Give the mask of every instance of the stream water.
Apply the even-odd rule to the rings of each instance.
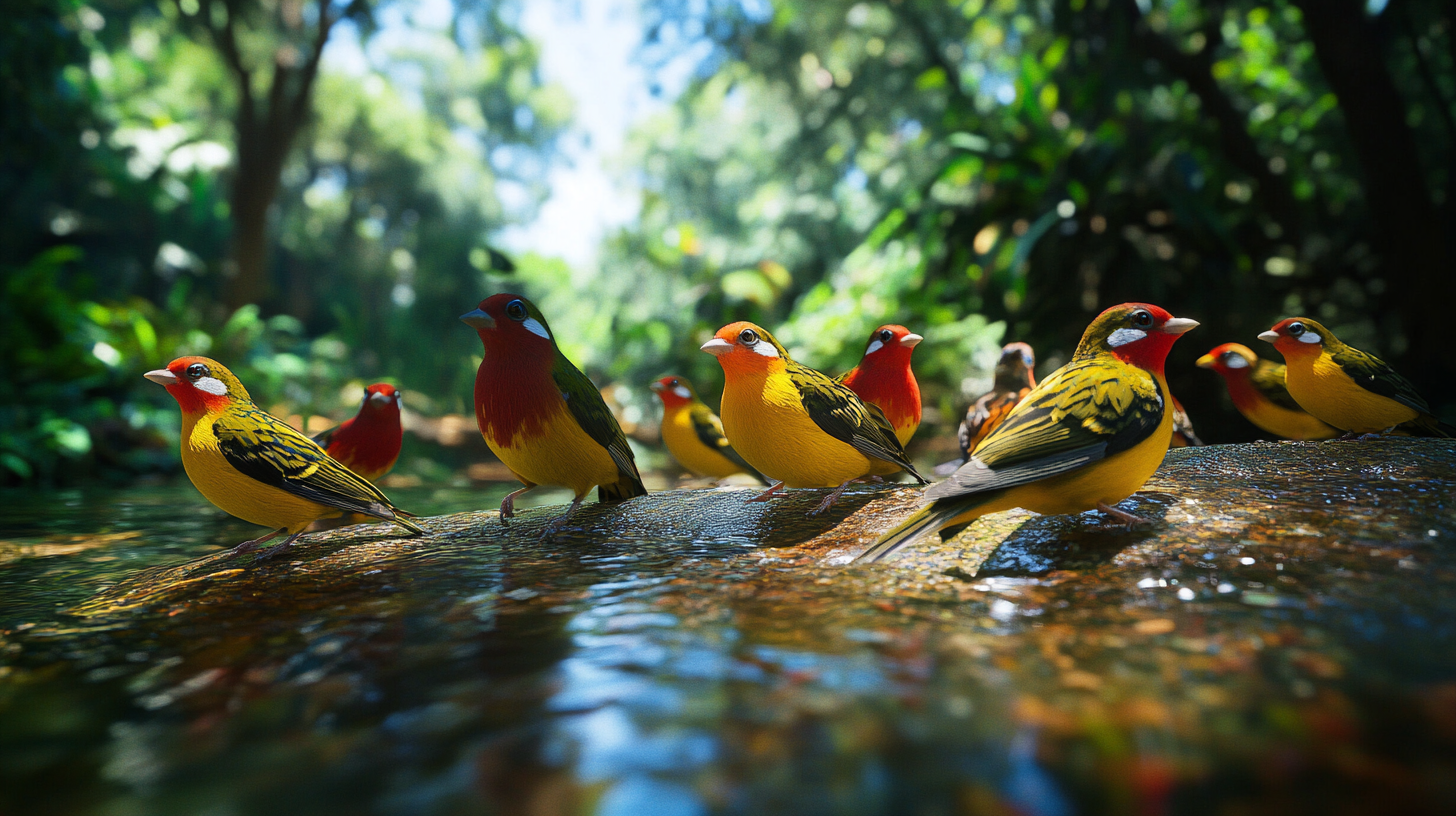
[[[269,814],[821,814],[1347,813],[1456,812],[1456,557],[1449,513],[1415,534],[1403,528],[1357,536],[1313,527],[1328,504],[1275,529],[1223,533],[1168,549],[1121,529],[1080,532],[1083,564],[908,578],[893,568],[837,568],[732,535],[558,543],[442,541],[372,570],[367,562],[343,567],[303,545],[246,582],[179,600],[80,616],[77,607],[143,569],[182,563],[256,534],[257,528],[225,518],[187,486],[0,496],[0,814],[194,815]],[[391,490],[399,504],[426,515],[495,505],[508,486],[495,489]],[[1074,518],[1026,527],[1028,541],[1090,522]]]

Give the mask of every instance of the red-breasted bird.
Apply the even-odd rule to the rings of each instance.
[[[1171,397],[1174,412],[1170,443],[1170,447],[1174,448],[1192,446],[1203,446],[1204,444],[1194,431],[1191,420],[1180,402],[1176,397]]]
[[[850,388],[792,360],[784,348],[765,330],[749,322],[737,322],[724,327],[700,348],[716,356],[725,371],[725,387],[721,406],[723,427],[736,450],[749,463],[776,483],[754,500],[763,500],[781,488],[835,487],[812,513],[825,511],[836,501],[850,482],[863,477],[890,475],[903,469],[925,484],[910,462],[889,421],[877,407],[863,403]]]
[[[485,351],[476,378],[474,400],[477,423],[490,449],[525,486],[503,498],[500,508],[501,521],[513,517],[513,499],[541,485],[570,488],[575,496],[568,510],[548,527],[548,536],[576,512],[591,489],[597,488],[600,503],[615,503],[646,494],[627,439],[596,388],[559,350],[546,320],[537,307],[520,295],[502,293],[487,298],[460,319],[477,331]]]
[[[995,367],[992,390],[980,396],[970,408],[958,431],[958,439],[962,456],[961,464],[968,460],[975,449],[1004,419],[1009,412],[1035,387],[1035,356],[1031,345],[1021,342],[1013,342],[1003,346],[1000,357]]]
[[[836,380],[849,387],[864,402],[879,407],[894,428],[896,436],[902,446],[908,443],[921,422],[921,399],[918,384],[911,369],[911,357],[914,347],[924,339],[901,325],[888,324],[879,327],[871,335],[861,362]]]
[[[147,372],[144,377],[163,386],[177,401],[182,412],[181,456],[185,471],[198,490],[217,507],[240,519],[275,529],[271,534],[237,545],[234,552],[245,552],[283,533],[289,536],[267,552],[270,556],[288,547],[314,521],[354,512],[393,522],[418,536],[425,532],[398,510],[381,491],[334,459],[308,437],[255,405],[241,382],[223,365],[206,357],[184,357],[173,361],[167,368]]]
[[[400,415],[400,392],[393,386],[382,382],[367,386],[360,410],[355,416],[312,437],[330,456],[339,461],[355,473],[372,482],[377,481],[392,469],[400,453],[402,442],[402,429]]]
[[[767,485],[767,480],[743,460],[731,446],[724,434],[720,419],[699,397],[685,378],[670,375],[651,383],[649,387],[663,403],[662,439],[671,454],[686,470],[698,477],[721,479],[737,473],[750,475]]]
[[[1258,337],[1273,344],[1286,360],[1285,380],[1289,393],[1302,408],[1320,420],[1338,429],[1357,434],[1380,433],[1392,430],[1415,436],[1456,437],[1456,428],[1439,421],[1410,383],[1379,358],[1345,344],[1324,326],[1307,318],[1297,317],[1283,320]]]
[[[1178,336],[1198,325],[1193,319],[1176,318],[1157,306],[1130,302],[1106,310],[1087,328],[1071,361],[1036,386],[980,444],[969,462],[948,479],[926,489],[921,510],[874,543],[857,561],[877,561],[953,525],[969,522],[984,515],[1019,507],[1045,514],[1069,514],[1095,509],[1131,523],[1142,520],[1111,506],[1139,489],[1164,459],[1172,432],[1172,401],[1164,376],[1164,359]]]
[[[1214,348],[1196,361],[1199,367],[1211,369],[1223,377],[1235,408],[1253,424],[1268,433],[1290,440],[1316,440],[1332,438],[1340,432],[1306,412],[1291,396],[1285,384],[1286,366],[1256,357],[1253,351],[1239,343],[1225,343]]]

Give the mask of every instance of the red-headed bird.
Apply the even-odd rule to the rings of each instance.
[[[1456,437],[1456,429],[1442,422],[1432,414],[1427,404],[1410,383],[1379,358],[1343,343],[1329,330],[1313,320],[1299,317],[1283,320],[1258,337],[1273,344],[1286,360],[1286,385],[1291,396],[1309,413],[1331,426],[1352,433],[1363,434],[1396,431],[1415,436]]]
[[[646,494],[628,441],[595,386],[561,353],[546,320],[534,304],[517,294],[501,293],[487,298],[460,319],[477,331],[485,350],[475,383],[474,400],[477,423],[490,449],[525,486],[503,498],[500,508],[501,521],[514,516],[513,499],[541,485],[571,489],[575,496],[568,510],[549,526],[548,535],[576,513],[588,492],[595,487],[601,503],[615,503]]]
[[[835,502],[850,482],[866,476],[883,476],[905,470],[922,483],[926,482],[914,469],[888,420],[876,406],[864,404],[850,388],[792,360],[785,349],[766,331],[750,322],[737,322],[724,327],[701,348],[717,357],[726,375],[720,415],[728,438],[744,460],[777,483],[754,500],[762,500],[782,488],[835,488],[811,513],[823,512]]]
[[[334,459],[308,437],[255,405],[239,380],[219,362],[205,357],[184,357],[173,361],[167,368],[147,372],[144,377],[165,387],[178,403],[182,413],[181,456],[185,471],[198,490],[217,507],[238,518],[274,529],[270,534],[238,545],[234,552],[245,552],[281,534],[289,536],[267,552],[270,556],[288,547],[314,521],[354,512],[393,522],[418,536],[424,531],[404,516],[381,491]]]
[[[894,428],[901,445],[906,445],[920,425],[922,410],[919,386],[911,369],[911,357],[914,347],[924,339],[901,325],[888,324],[879,327],[871,335],[861,361],[857,366],[839,377],[838,381],[847,386],[864,402],[879,407]]]
[[[857,561],[877,561],[953,525],[964,524],[984,515],[1019,507],[1043,514],[1070,514],[1096,509],[1130,523],[1142,520],[1111,506],[1137,491],[1159,466],[1169,447],[1173,424],[1172,400],[1164,376],[1164,359],[1178,336],[1198,325],[1193,319],[1176,318],[1157,306],[1130,302],[1106,310],[1088,326],[1071,361],[1040,383],[978,447],[970,461],[945,481],[926,488],[923,508],[871,546]]]
[[[1290,440],[1320,440],[1336,437],[1340,432],[1316,418],[1299,406],[1285,386],[1286,366],[1256,357],[1252,350],[1238,343],[1225,343],[1214,348],[1196,361],[1199,367],[1211,369],[1222,376],[1235,407],[1245,418],[1265,432]]]
[[[328,454],[362,477],[372,482],[377,481],[391,470],[398,458],[402,443],[402,428],[400,415],[401,393],[393,386],[383,382],[367,386],[360,410],[355,416],[313,437],[314,441],[326,450]]]
[[[737,473],[747,474],[767,484],[766,479],[743,460],[731,446],[724,434],[720,420],[700,398],[684,378],[669,375],[654,382],[648,387],[657,394],[663,405],[662,439],[672,456],[687,470],[697,477],[722,479]]]

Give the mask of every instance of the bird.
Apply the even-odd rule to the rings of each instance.
[[[357,513],[389,521],[418,536],[425,532],[378,489],[329,455],[309,437],[258,407],[235,375],[215,359],[190,355],[172,361],[166,368],[145,372],[145,378],[165,387],[178,403],[182,413],[181,456],[185,471],[202,495],[222,510],[246,521],[275,529],[271,534],[236,545],[233,553],[245,553],[285,532],[287,537],[264,554],[267,558],[289,547],[316,520]]]
[[[967,461],[978,445],[1035,386],[1035,355],[1031,346],[1023,342],[1013,342],[1003,346],[995,368],[992,390],[982,395],[971,405],[958,429],[959,458],[936,467],[937,475],[948,476]]]
[[[721,479],[740,473],[747,474],[767,485],[767,480],[751,466],[732,448],[724,434],[720,419],[697,395],[690,383],[682,377],[669,375],[651,383],[648,388],[656,393],[663,404],[662,439],[671,454],[686,470],[699,477]]]
[[[378,481],[391,470],[398,458],[402,445],[401,406],[401,392],[388,383],[376,383],[366,387],[362,404],[357,415],[314,436],[313,440],[330,455],[358,475],[372,482]]]
[[[1333,427],[1354,434],[1374,434],[1394,431],[1415,436],[1456,437],[1456,428],[1440,421],[1410,383],[1379,358],[1341,342],[1331,331],[1317,322],[1301,316],[1282,320],[1257,337],[1272,344],[1284,356],[1286,363],[1285,381],[1290,394],[1304,410]]]
[[[891,423],[902,446],[906,445],[919,426],[922,412],[919,386],[911,369],[910,361],[913,350],[924,338],[899,325],[887,324],[877,328],[871,335],[860,364],[836,379],[851,389],[863,402],[877,406]]]
[[[596,387],[559,349],[545,317],[533,303],[518,294],[500,293],[487,298],[459,319],[476,330],[485,349],[474,387],[474,407],[478,426],[489,448],[524,486],[504,497],[499,508],[502,523],[514,516],[514,499],[541,485],[568,488],[575,495],[568,509],[545,529],[544,536],[550,536],[575,514],[594,486],[600,503],[613,504],[646,494],[629,443]]]
[[[1173,407],[1173,426],[1171,432],[1170,447],[1174,448],[1205,445],[1194,430],[1190,419],[1181,402],[1170,394]]]
[[[1151,303],[1127,303],[1104,310],[1087,328],[1070,362],[1039,383],[977,447],[971,459],[948,479],[925,489],[920,510],[883,536],[855,560],[874,563],[951,526],[966,523],[987,514],[1019,507],[1043,514],[1068,514],[1096,509],[1130,524],[1145,521],[1111,506],[1137,491],[1159,466],[1168,448],[1173,426],[1172,402],[1164,376],[1165,357],[1176,339],[1199,324],[1194,320],[1175,317]]]
[[[1198,367],[1210,369],[1222,376],[1235,407],[1246,419],[1265,432],[1289,440],[1320,440],[1336,437],[1339,431],[1309,414],[1291,396],[1285,383],[1286,366],[1259,358],[1252,350],[1238,343],[1226,343],[1215,347],[1196,361]]]
[[[763,501],[782,488],[834,488],[810,514],[818,514],[830,508],[853,480],[907,471],[922,484],[927,483],[910,462],[891,425],[879,408],[864,403],[849,387],[792,360],[786,350],[763,328],[748,322],[735,322],[722,328],[700,348],[716,356],[726,374],[721,410],[725,432],[739,454],[776,484],[752,500]]]

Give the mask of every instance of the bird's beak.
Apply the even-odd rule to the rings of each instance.
[[[1161,331],[1168,334],[1179,335],[1188,331],[1200,325],[1197,321],[1186,318],[1178,318],[1174,317],[1167,320],[1162,326]]]
[[[907,348],[913,348],[920,343],[924,339],[923,336],[912,333],[906,335],[900,339],[899,343]]]
[[[162,386],[169,386],[177,384],[180,380],[172,372],[166,369],[159,369],[146,372],[143,376],[147,379]]]
[[[478,330],[494,329],[496,326],[496,321],[488,314],[478,308],[461,316],[460,320],[466,324]]]
[[[648,385],[649,390],[655,393],[660,393],[664,390],[665,386],[660,382],[655,381]]]
[[[717,356],[721,356],[730,352],[735,346],[731,343],[716,337],[703,344],[700,348],[703,351]]]
[[[372,393],[369,398],[370,402],[382,407],[396,401],[399,395],[388,395],[380,393]]]
[[[1197,367],[1209,369],[1213,367],[1215,362],[1214,358],[1212,354],[1206,354],[1197,359],[1196,364]]]
[[[1280,339],[1280,335],[1276,331],[1270,330],[1259,334],[1258,339],[1271,343],[1275,343]]]

